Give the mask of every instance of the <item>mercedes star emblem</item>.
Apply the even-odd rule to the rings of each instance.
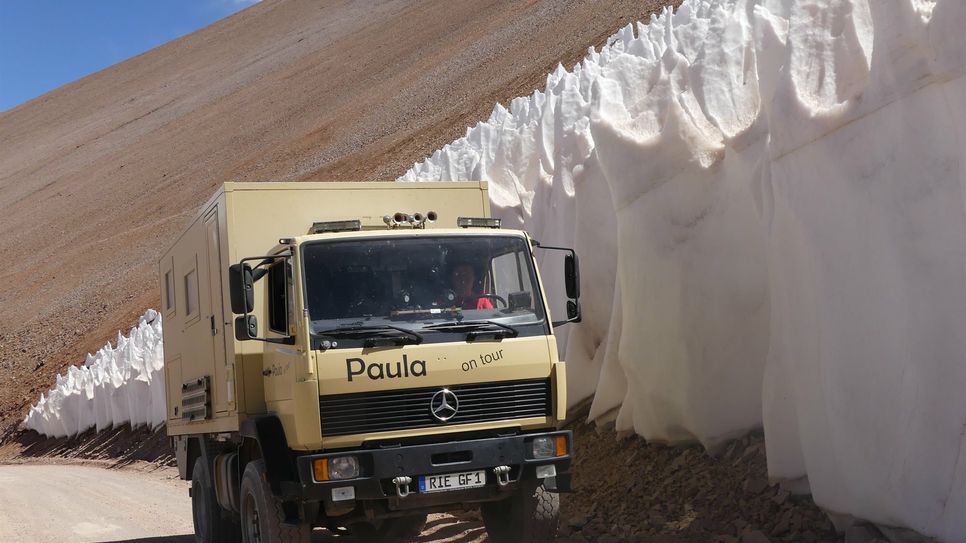
[[[430,409],[432,416],[441,422],[445,422],[453,418],[457,413],[459,406],[458,398],[453,392],[448,389],[444,388],[435,393],[431,400]]]

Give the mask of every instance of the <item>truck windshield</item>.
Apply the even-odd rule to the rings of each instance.
[[[307,308],[314,333],[335,334],[340,328],[384,326],[389,330],[402,328],[419,332],[444,334],[462,330],[477,333],[486,326],[523,335],[545,333],[543,304],[537,288],[529,246],[524,237],[503,235],[452,235],[372,238],[340,241],[305,242],[302,248]],[[457,328],[432,325],[466,322],[468,326]]]

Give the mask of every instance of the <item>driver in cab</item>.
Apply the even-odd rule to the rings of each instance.
[[[454,305],[463,309],[474,309],[478,310],[487,309],[493,309],[494,307],[488,297],[480,295],[476,290],[477,285],[475,269],[470,263],[458,263],[450,269],[450,282],[455,295]]]

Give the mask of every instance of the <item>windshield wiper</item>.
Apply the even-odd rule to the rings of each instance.
[[[505,337],[517,337],[519,333],[517,329],[511,326],[491,320],[473,320],[465,321],[448,322],[424,326],[421,330],[427,331],[452,332],[467,332],[467,340],[473,340],[482,335],[491,335],[501,339]]]
[[[364,338],[367,344],[381,339],[386,340],[404,340],[404,343],[411,343],[418,344],[423,341],[423,336],[415,331],[406,328],[389,325],[350,325],[314,332],[314,335],[319,336],[339,337],[348,338]]]

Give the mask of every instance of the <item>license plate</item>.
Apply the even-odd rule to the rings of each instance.
[[[420,476],[418,480],[420,493],[429,493],[482,487],[486,484],[485,470],[435,475]]]

